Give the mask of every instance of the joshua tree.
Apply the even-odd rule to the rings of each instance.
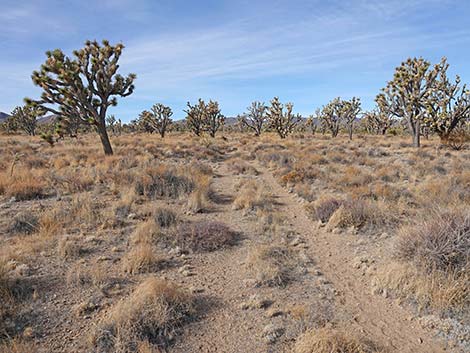
[[[330,130],[332,137],[336,137],[338,135],[341,124],[342,111],[342,100],[338,97],[333,100],[323,107],[319,113],[319,117],[323,130]]]
[[[359,98],[354,97],[349,101],[342,101],[341,118],[348,132],[349,138],[351,141],[352,139],[354,123],[358,115],[361,110],[361,104]]]
[[[173,114],[171,108],[164,105],[159,102],[152,107],[150,112],[147,112],[146,117],[148,123],[153,130],[159,133],[163,139],[168,128],[172,122],[171,117]]]
[[[11,116],[8,120],[11,128],[12,126],[16,130],[22,130],[31,136],[36,136],[37,118],[44,114],[44,110],[39,107],[34,106],[30,105],[26,105],[22,107],[17,107],[12,111]]]
[[[447,70],[449,65],[444,57],[435,69],[438,73],[438,78],[436,81],[436,87],[432,90],[426,105],[426,114],[423,122],[434,132],[438,134],[442,141],[446,141],[454,129],[462,127],[465,123],[470,121],[470,92],[465,85],[460,85],[461,80],[459,76],[456,77],[455,82],[451,82],[447,76]]]
[[[288,102],[285,106],[287,111],[284,111],[284,105],[280,103],[278,96],[271,100],[271,105],[268,109],[267,116],[270,127],[275,130],[281,138],[286,138],[288,134],[292,132],[296,125],[301,121],[301,117],[297,113],[295,116],[292,112],[293,104]]]
[[[255,136],[260,136],[263,129],[263,127],[267,120],[266,110],[267,108],[264,103],[259,102],[254,100],[251,105],[251,106],[247,108],[247,113],[245,113],[239,117],[239,121],[242,127],[245,127],[254,131]]]
[[[122,123],[121,119],[116,119],[114,115],[111,115],[106,118],[106,122],[108,127],[115,136],[120,136],[122,132]]]
[[[212,138],[214,138],[216,133],[219,129],[219,128],[223,126],[225,122],[225,117],[221,113],[218,102],[210,100],[206,107],[206,117],[204,123],[204,131],[207,131]]]
[[[389,82],[376,99],[379,106],[392,115],[406,120],[409,130],[413,137],[413,144],[416,148],[420,146],[421,125],[422,125],[433,94],[433,90],[436,89],[436,81],[440,73],[444,67],[442,63],[431,69],[431,64],[427,61],[421,58],[410,58],[396,69],[393,80]]]
[[[192,106],[189,102],[187,103],[188,109],[183,111],[187,113],[186,123],[187,127],[197,136],[199,136],[204,132],[208,132],[211,137],[215,137],[216,133],[225,121],[225,117],[221,113],[218,102],[210,100],[207,104],[200,98],[197,105]]]
[[[206,118],[206,106],[205,102],[201,99],[199,99],[197,104],[193,106],[188,101],[187,103],[188,109],[183,111],[187,114],[186,123],[188,129],[192,131],[196,136],[200,136],[204,129],[204,125]]]
[[[108,107],[117,105],[117,96],[126,97],[133,93],[135,74],[129,74],[126,78],[117,73],[119,68],[118,62],[124,48],[123,44],[111,45],[105,39],[101,45],[95,41],[87,41],[82,49],[74,51],[74,58],[69,58],[59,49],[46,52],[47,60],[41,67],[40,71],[34,71],[32,75],[33,82],[43,90],[40,100],[25,99],[26,101],[41,107],[45,110],[60,116],[65,120],[73,118],[80,118],[84,124],[92,125],[99,135],[106,155],[111,155],[113,152],[106,129],[106,117]]]

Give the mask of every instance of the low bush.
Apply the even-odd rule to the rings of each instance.
[[[254,248],[248,256],[247,265],[249,271],[254,275],[257,285],[274,286],[284,286],[293,278],[294,270],[298,264],[298,260],[294,252],[283,246],[260,245]]]
[[[177,224],[177,217],[175,213],[172,211],[166,208],[158,208],[155,212],[154,217],[156,224],[163,228],[168,228]]]
[[[175,332],[181,325],[195,314],[195,301],[191,295],[179,287],[168,281],[152,277],[144,281],[133,291],[129,297],[116,304],[111,310],[107,318],[99,326],[91,338],[91,344],[94,351],[104,353],[121,352],[125,353],[136,352],[143,342],[162,348],[168,346]]]
[[[187,223],[183,223],[178,227],[175,235],[174,236],[173,243],[183,249],[187,249],[196,252],[214,251],[234,244],[237,237],[237,233],[233,231],[228,227],[222,223],[218,222],[198,221],[199,222]]]
[[[22,212],[15,216],[8,226],[8,232],[12,234],[30,234],[36,232],[38,229],[39,224],[39,220],[37,216],[30,212]]]
[[[375,345],[363,339],[355,337],[354,335],[337,330],[326,328],[321,328],[308,331],[301,336],[296,342],[294,352],[297,353],[378,353],[382,351],[375,346]]]
[[[470,270],[470,209],[467,208],[461,211],[445,211],[436,213],[427,220],[419,222],[415,225],[403,228],[400,230],[397,242],[396,254],[401,259],[415,263],[418,267],[428,272],[435,270],[444,271],[454,271],[461,272]]]

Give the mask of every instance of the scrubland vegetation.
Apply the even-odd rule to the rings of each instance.
[[[70,59],[59,50],[47,53],[47,60],[40,71],[33,73],[33,81],[45,91],[39,100],[28,99],[3,126],[0,147],[0,352],[185,352],[208,351],[235,352],[466,352],[470,347],[470,152],[468,144],[470,106],[466,87],[448,79],[446,59],[434,66],[422,59],[410,59],[402,64],[376,100],[378,107],[360,117],[361,105],[359,98],[333,100],[307,119],[295,114],[291,103],[282,104],[277,96],[268,105],[256,101],[230,126],[217,101],[187,103],[185,122],[171,121],[172,109],[159,102],[127,125],[107,113],[108,108],[133,92],[136,75],[121,76],[116,72],[123,46],[89,42]],[[51,124],[38,126],[36,117],[46,110],[57,115]]]

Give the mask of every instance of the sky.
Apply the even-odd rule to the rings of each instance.
[[[336,96],[346,99],[356,96],[361,98],[363,109],[373,109],[375,95],[393,76],[394,68],[409,57],[421,56],[436,64],[444,56],[448,57],[450,75],[460,74],[463,82],[470,82],[470,28],[469,24],[470,2],[450,0],[309,0],[197,0],[74,0],[0,0],[0,111],[8,113],[26,97],[37,98],[41,91],[33,85],[30,76],[45,61],[45,51],[60,48],[69,56],[86,41],[108,39],[112,43],[123,43],[125,47],[120,62],[120,74],[136,73],[134,95],[119,99],[119,105],[108,112],[127,122],[158,102],[170,106],[176,119],[183,118],[186,101],[195,102],[198,98],[218,100],[225,116],[241,114],[254,99],[268,103],[275,95],[283,102],[293,102],[295,112],[307,116]]]

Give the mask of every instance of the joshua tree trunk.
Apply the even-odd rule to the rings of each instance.
[[[97,127],[97,130],[100,137],[105,155],[113,155],[113,151],[109,138],[106,128],[106,126],[104,122],[100,122]]]
[[[352,124],[348,127],[349,139],[350,140],[352,140],[353,132],[353,128]]]

